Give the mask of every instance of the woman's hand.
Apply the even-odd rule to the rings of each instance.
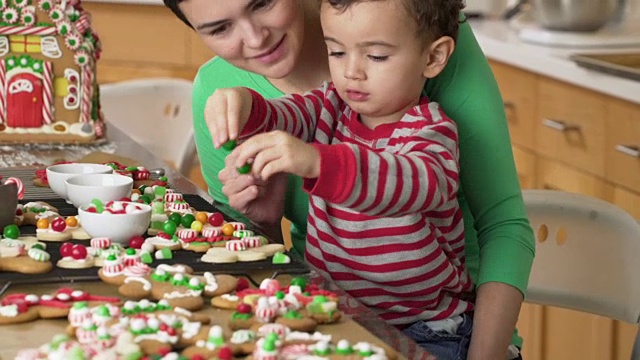
[[[286,174],[280,174],[268,180],[262,180],[257,178],[250,174],[242,174],[238,173],[235,164],[237,157],[233,152],[225,159],[225,167],[218,174],[219,180],[223,184],[222,191],[228,197],[229,205],[255,223],[264,224],[275,224],[279,225],[283,215],[287,180]]]
[[[205,120],[210,131],[215,148],[218,148],[229,140],[235,140],[239,133],[246,123],[251,113],[253,98],[248,88],[238,87],[237,88],[217,89],[208,99],[205,107],[204,114]]]
[[[251,173],[257,177],[264,180],[270,179],[273,175],[281,173],[287,173],[297,175],[304,178],[317,178],[320,173],[320,155],[315,147],[283,131],[272,131],[272,132],[256,135],[247,140],[237,147],[232,153],[235,158],[234,166],[239,167],[251,162]]]

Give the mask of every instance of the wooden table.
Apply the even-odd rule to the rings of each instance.
[[[413,341],[378,317],[368,308],[344,292],[329,280],[310,269],[309,278],[323,288],[336,292],[340,295],[340,308],[346,316],[339,326],[333,325],[323,326],[320,331],[335,334],[348,334],[348,339],[368,341],[379,344],[385,344],[396,350],[404,359],[433,359],[433,357],[423,350]],[[108,134],[110,145],[114,148],[113,155],[124,156],[133,159],[148,168],[163,167],[173,188],[185,194],[196,194],[213,203],[209,195],[182,175],[172,169],[143,147],[133,141],[123,132],[112,126],[108,126]],[[14,357],[17,350],[40,345],[50,340],[53,335],[64,330],[67,324],[67,320],[40,320],[30,323],[0,327],[2,334],[0,338],[0,355],[2,359],[10,359]],[[112,295],[116,293],[117,288],[94,282],[81,282],[72,284],[52,284],[11,286],[6,293],[18,292],[42,294],[52,292],[63,286],[86,290],[93,294]],[[83,153],[77,154],[59,149],[55,156],[57,160],[76,161],[87,155]],[[211,314],[214,322],[225,323],[230,313],[207,307],[204,311]],[[229,208],[221,204],[214,203],[221,211],[229,212]],[[15,166],[10,168],[0,168],[0,175],[4,171],[16,170]],[[28,178],[24,186],[32,186]],[[267,273],[257,276],[269,276]]]

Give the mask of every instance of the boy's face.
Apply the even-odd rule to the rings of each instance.
[[[332,79],[340,95],[355,111],[368,118],[390,118],[387,122],[398,121],[404,113],[418,102],[425,80],[423,73],[429,58],[429,50],[424,41],[416,37],[416,26],[414,21],[408,17],[402,0],[388,0],[384,1],[368,1],[356,3],[344,11],[333,8],[324,0],[321,9],[321,20],[329,55],[329,62]]]

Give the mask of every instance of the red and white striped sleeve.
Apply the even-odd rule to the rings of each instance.
[[[280,130],[284,131],[307,142],[312,142],[317,125],[321,118],[329,117],[332,122],[337,116],[337,98],[334,87],[324,83],[322,87],[310,91],[304,94],[294,94],[275,99],[266,99],[257,92],[250,90],[253,98],[252,109],[249,119],[242,131],[240,139],[247,138],[258,133]]]
[[[430,103],[419,107],[405,116],[393,133],[382,151],[369,149],[363,146],[349,143],[348,139],[343,139],[341,145],[315,145],[321,156],[321,176],[313,181],[305,181],[305,188],[312,195],[318,196],[328,201],[371,216],[400,216],[405,214],[446,208],[457,195],[459,167],[458,160],[458,138],[456,124],[444,114],[436,103]]]

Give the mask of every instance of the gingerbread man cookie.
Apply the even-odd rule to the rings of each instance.
[[[204,301],[202,295],[210,297],[232,292],[237,288],[238,279],[229,275],[214,275],[208,272],[201,276],[192,275],[187,272],[187,268],[183,266],[173,266],[162,264],[157,266],[151,275],[141,276],[126,276],[123,283],[119,288],[119,293],[127,298],[136,299],[149,298],[155,300],[167,300],[172,306],[184,308],[188,310],[196,310],[202,308]]]
[[[52,295],[47,294],[39,296],[34,294],[14,294],[4,297],[0,303],[0,325],[21,323],[35,320],[41,318],[46,319],[66,317],[75,303],[81,302],[94,305],[105,303],[119,303],[120,299],[113,297],[95,296],[83,291],[66,288],[62,288]]]

